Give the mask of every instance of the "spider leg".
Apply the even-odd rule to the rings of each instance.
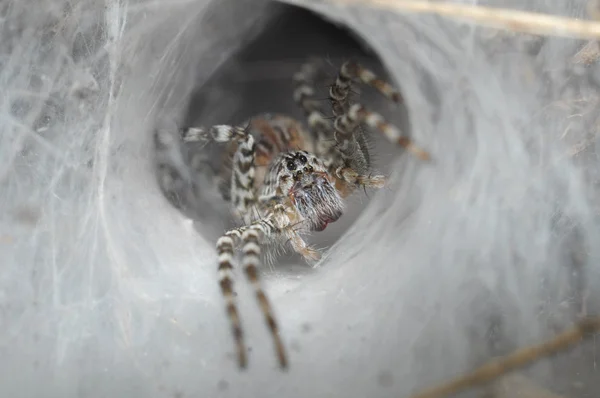
[[[386,181],[385,177],[382,175],[365,175],[358,173],[351,167],[338,167],[335,171],[335,175],[343,181],[355,187],[357,186],[361,186],[366,189],[367,187],[372,188],[381,188],[385,185]]]
[[[286,235],[294,251],[303,256],[304,259],[310,262],[316,262],[321,258],[321,254],[316,250],[310,247],[302,238],[297,232],[290,228],[288,232],[286,229]]]
[[[321,65],[318,59],[310,59],[307,63],[303,64],[298,72],[294,74],[293,78],[294,86],[293,98],[300,108],[302,108],[307,118],[309,128],[313,135],[316,145],[316,154],[321,157],[328,152],[333,143],[329,140],[332,127],[330,119],[326,118],[319,101],[315,99],[315,81]]]
[[[287,241],[291,246],[294,251],[299,254],[308,262],[316,262],[321,258],[321,254],[316,250],[309,246],[294,227],[292,223],[288,221],[288,226],[287,226],[281,230],[282,235],[287,239]]]
[[[241,239],[243,243],[243,250],[242,264],[247,278],[253,287],[255,292],[256,297],[272,337],[279,362],[281,368],[287,368],[288,364],[285,349],[279,333],[278,325],[275,319],[272,307],[268,299],[261,286],[258,274],[258,266],[260,262],[260,256],[261,250],[259,242],[262,237],[269,235],[269,228],[274,231],[274,226],[270,225],[266,222],[257,224],[243,232]]]
[[[261,241],[276,237],[283,230],[278,226],[289,222],[281,218],[279,209],[284,207],[277,204],[276,209],[277,213],[273,212],[263,219],[246,226],[229,231],[217,241],[217,250],[219,258],[219,267],[221,291],[226,301],[226,306],[237,348],[239,366],[244,369],[247,365],[247,354],[239,315],[233,295],[233,246],[241,240],[242,246],[242,265],[247,278],[255,290],[256,297],[272,336],[281,368],[287,368],[288,364],[285,348],[279,334],[278,326],[270,303],[261,286],[258,274],[258,268],[260,264],[261,246]]]
[[[383,187],[385,183],[385,177],[381,175],[377,175],[373,176],[368,174],[370,167],[367,157],[366,148],[360,144],[359,138],[363,133],[360,126],[341,126],[336,122],[334,134],[334,150],[327,154],[325,158],[325,165],[329,168],[329,172],[345,183],[347,189],[341,189],[342,194],[346,196],[352,192],[356,186],[375,188]]]
[[[343,64],[339,71],[334,84],[330,87],[329,94],[335,119],[334,128],[337,135],[342,134],[349,135],[363,123],[384,133],[390,142],[397,144],[410,151],[422,160],[426,160],[430,158],[428,153],[418,147],[395,126],[388,122],[380,115],[367,109],[359,104],[350,105],[349,98],[353,82],[357,80],[374,88],[387,98],[396,103],[402,102],[400,94],[393,86],[376,76],[373,72],[357,63],[349,61]]]
[[[354,104],[349,107],[347,112],[337,117],[334,123],[335,133],[347,134],[348,131],[352,131],[359,127],[363,123],[372,128],[377,129],[383,133],[390,142],[395,143],[410,151],[422,160],[429,160],[431,155],[417,146],[407,137],[402,135],[401,131],[397,127],[385,120],[383,116],[375,112],[370,111],[360,104]]]
[[[334,93],[330,96],[332,100],[342,104],[346,102],[351,91],[353,81],[358,80],[362,83],[372,87],[387,98],[396,103],[403,101],[399,91],[390,84],[377,76],[375,73],[363,66],[353,61],[346,61],[340,68],[335,83],[330,89]],[[339,116],[342,112],[337,112],[335,116]]]
[[[235,298],[233,292],[233,251],[236,235],[231,231],[217,240],[217,250],[219,263],[218,268],[220,283],[222,294],[226,302],[226,308],[232,329],[237,348],[238,363],[241,369],[247,367],[247,357],[242,328],[238,310],[235,302]]]
[[[298,231],[294,228],[297,224],[294,224],[284,205],[283,206],[284,198],[275,194],[268,195],[259,196],[259,202],[266,206],[273,206],[272,214],[274,216],[281,235],[284,236],[287,241],[295,252],[303,256],[304,259],[310,262],[319,260],[321,256],[319,252],[308,245],[301,236]]]
[[[181,129],[181,135],[184,142],[205,142],[212,139],[217,142],[224,143],[234,141],[237,145],[233,158],[230,188],[231,192],[231,200],[239,216],[248,224],[252,222],[252,209],[256,201],[254,189],[255,167],[255,142],[253,137],[249,132],[248,128],[244,127],[224,125],[217,125],[207,129],[196,127],[188,127]]]

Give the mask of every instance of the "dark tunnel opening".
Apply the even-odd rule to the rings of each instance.
[[[209,126],[217,124],[228,124],[239,125],[261,113],[282,114],[292,117],[306,125],[306,117],[293,98],[293,76],[310,56],[324,59],[326,79],[318,84],[316,98],[323,101],[325,111],[329,110],[328,87],[333,82],[342,63],[350,59],[361,63],[384,79],[389,81],[389,76],[381,62],[365,41],[344,27],[336,25],[305,9],[281,4],[272,4],[271,11],[276,15],[258,37],[245,46],[224,63],[205,84],[196,88],[190,100],[184,124],[194,126]],[[354,222],[375,192],[358,191],[347,200],[347,208],[343,216],[325,230],[309,238],[310,242],[322,247],[330,247]],[[355,99],[382,114],[405,132],[410,133],[406,108],[390,102],[370,87],[355,86]],[[226,228],[233,226],[228,206],[216,195],[204,205],[202,213],[195,216],[203,226],[200,232],[210,239],[215,241]],[[384,136],[376,131],[366,131],[370,155],[374,171],[388,176],[390,162],[398,155],[397,148],[391,148]],[[218,169],[220,160],[219,156],[211,161]],[[212,148],[216,153],[220,153],[218,148]],[[390,81],[395,86],[400,89],[396,82]]]

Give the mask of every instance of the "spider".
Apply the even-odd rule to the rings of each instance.
[[[359,63],[348,61],[341,64],[334,83],[328,88],[333,117],[326,117],[319,100],[315,98],[316,79],[323,73],[322,63],[311,57],[294,76],[294,101],[302,108],[308,121],[308,130],[296,119],[280,114],[261,114],[240,126],[218,125],[210,127],[182,127],[178,131],[182,145],[213,142],[226,144],[221,166],[216,172],[222,198],[232,205],[234,213],[243,226],[226,231],[217,241],[216,247],[221,288],[236,345],[238,366],[243,369],[247,367],[247,353],[239,314],[236,306],[233,289],[234,249],[241,244],[242,256],[241,260],[245,275],[255,290],[256,297],[271,333],[280,367],[284,369],[288,367],[287,355],[270,302],[260,285],[258,269],[265,244],[289,245],[310,264],[320,260],[320,253],[305,242],[302,235],[323,230],[342,216],[344,209],[344,199],[358,188],[382,188],[385,183],[385,176],[370,174],[370,157],[364,134],[365,126],[379,130],[393,143],[401,146],[423,160],[429,160],[429,154],[418,147],[396,127],[385,120],[382,116],[351,100],[352,85],[359,82],[370,86],[395,103],[400,103],[401,97],[397,90]],[[173,194],[169,187],[181,182],[176,170],[163,164],[162,192]],[[155,141],[158,147],[167,147],[170,141],[158,135]]]

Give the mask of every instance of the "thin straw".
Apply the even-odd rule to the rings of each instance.
[[[600,39],[600,22],[588,21],[545,14],[506,9],[462,4],[433,2],[410,0],[326,0],[330,3],[335,3],[346,6],[365,6],[379,8],[401,13],[435,14],[477,24],[486,27],[524,33],[551,36],[590,39]]]

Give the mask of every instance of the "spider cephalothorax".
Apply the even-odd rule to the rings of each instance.
[[[429,158],[428,154],[414,145],[401,131],[378,114],[357,103],[350,102],[352,84],[359,81],[376,89],[391,101],[400,102],[400,94],[393,87],[359,64],[351,62],[344,63],[329,90],[333,120],[326,116],[315,96],[315,82],[320,72],[318,60],[305,63],[293,79],[295,84],[294,99],[307,115],[309,131],[296,120],[284,115],[263,114],[253,118],[242,127],[217,125],[210,128],[192,127],[182,128],[180,132],[183,144],[212,140],[227,145],[221,164],[216,170],[207,163],[203,154],[194,154],[189,161],[191,170],[198,170],[203,163],[218,178],[223,199],[231,203],[233,212],[244,225],[226,232],[217,242],[220,282],[237,347],[238,365],[245,368],[247,362],[247,352],[233,290],[234,247],[241,243],[243,268],[248,279],[256,291],[256,296],[271,332],[281,368],[287,367],[287,357],[270,304],[259,283],[258,270],[263,244],[273,242],[288,245],[308,261],[320,259],[320,253],[306,244],[301,234],[313,231],[321,231],[341,217],[344,205],[343,199],[359,188],[367,187],[380,188],[385,184],[385,177],[371,174],[370,157],[363,133],[366,127],[381,131],[391,142],[405,148],[424,160]],[[189,170],[180,172],[173,166],[164,163],[165,154],[175,142],[171,138],[156,136],[156,151],[164,154],[158,160],[159,184],[167,197],[183,196],[193,199],[199,189],[190,182]],[[186,185],[190,189],[180,192]]]
[[[297,212],[307,231],[323,231],[329,223],[335,222],[342,215],[344,204],[339,192],[335,189],[335,178],[329,175],[325,166],[315,155],[305,151],[294,151],[279,155],[273,162],[269,173],[275,176],[270,181],[276,181],[277,186],[276,190],[277,194],[286,197]]]

